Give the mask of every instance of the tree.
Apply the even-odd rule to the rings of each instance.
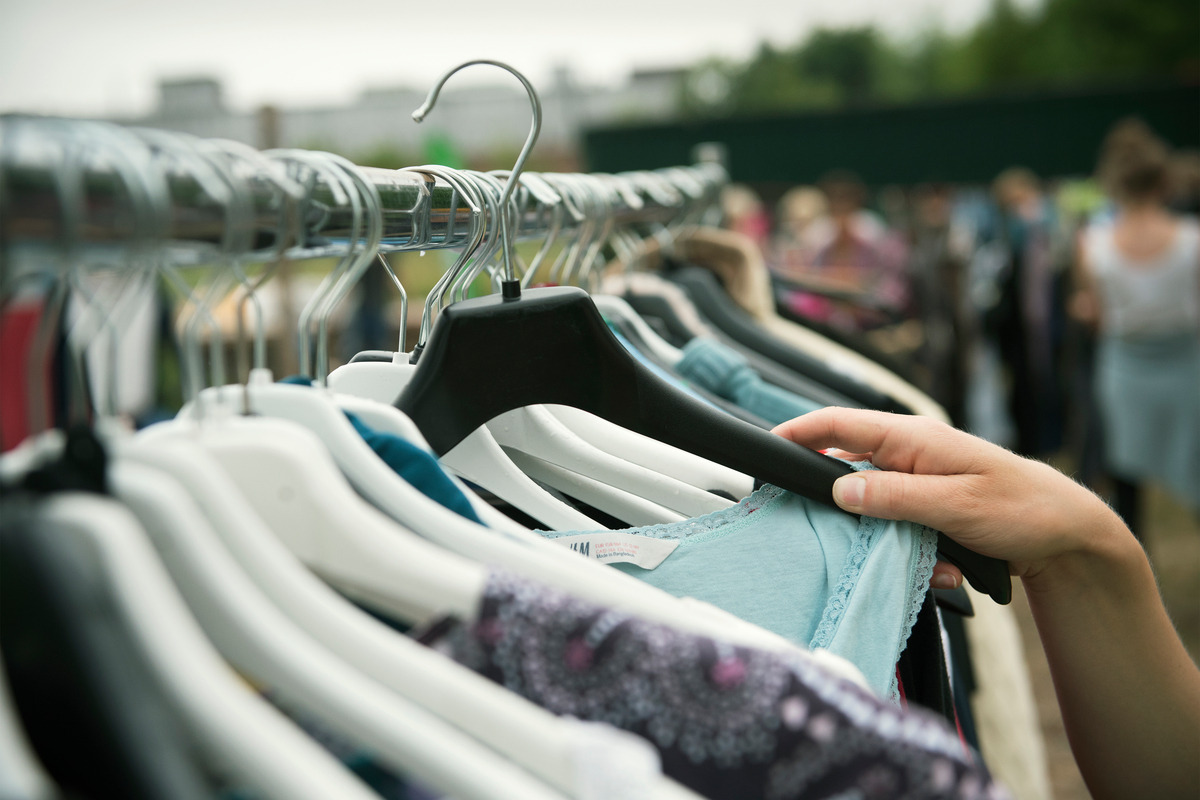
[[[955,37],[935,28],[909,43],[893,42],[870,26],[838,30],[818,29],[794,47],[778,49],[764,43],[750,60],[742,64],[709,60],[696,67],[684,88],[684,113],[709,116],[739,113],[765,113],[886,101],[900,102],[929,97],[957,96],[1002,91],[1164,79],[1200,80],[1200,4],[1194,0],[1047,0],[1034,10],[1022,10],[1011,0],[994,0],[988,14],[970,30]]]

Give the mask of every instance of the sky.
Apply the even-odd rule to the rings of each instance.
[[[346,104],[368,87],[410,86],[423,90],[445,70],[469,58],[490,58],[509,62],[537,84],[548,80],[556,66],[567,65],[583,82],[615,85],[635,70],[688,65],[708,56],[745,57],[764,39],[788,45],[816,27],[875,24],[894,36],[910,37],[935,24],[956,31],[968,27],[985,12],[991,0],[495,0],[414,3],[407,0],[121,0],[0,0],[0,110],[85,116],[136,115],[153,109],[158,78],[212,76],[222,80],[226,102],[245,111],[266,103],[294,107]],[[505,79],[478,67],[453,78],[451,86]]]

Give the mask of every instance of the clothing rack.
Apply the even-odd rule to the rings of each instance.
[[[157,131],[137,131],[103,123],[0,115],[0,248],[13,253],[82,246],[102,258],[103,250],[137,241],[167,243],[175,263],[202,263],[218,250],[249,262],[277,258],[283,193],[268,171],[307,151],[291,150],[258,152],[242,146]],[[382,227],[380,253],[460,247],[467,243],[471,211],[452,181],[416,167],[397,170],[361,167],[357,171],[373,186],[379,197]],[[711,163],[647,173],[584,176],[547,173],[549,180],[587,179],[609,191],[606,212],[611,224],[648,226],[676,224],[700,207],[710,207],[727,175],[720,166]],[[343,201],[326,173],[292,168],[303,194],[294,201],[303,223],[303,239],[290,245],[283,256],[295,259],[341,254],[352,236],[354,210]],[[525,173],[516,196],[518,240],[542,239],[556,223],[563,232],[583,225],[584,213],[554,215],[529,187],[539,176]],[[248,211],[235,221],[234,201]],[[213,164],[222,153],[228,162],[223,170]],[[140,202],[155,194],[168,202],[152,203]],[[544,194],[550,182],[542,179],[540,191]],[[131,187],[133,175],[143,185]]]

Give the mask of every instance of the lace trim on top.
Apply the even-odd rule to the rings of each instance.
[[[752,514],[772,511],[788,496],[786,491],[773,485],[766,484],[735,505],[698,517],[677,522],[636,528],[620,529],[618,532],[658,539],[674,539],[698,542],[736,531],[749,522]],[[594,531],[538,531],[545,538],[559,538]],[[608,531],[595,531],[601,533]]]
[[[826,604],[822,618],[809,645],[810,650],[829,647],[848,605],[850,595],[860,578],[867,559],[876,541],[889,524],[887,520],[862,515],[855,538],[839,579]],[[908,605],[896,651],[891,662],[897,662],[904,649],[923,603],[933,571],[937,548],[936,533],[926,526],[911,522],[917,555],[911,561],[906,593]],[[894,673],[889,686],[889,699],[896,705],[900,704],[899,687]],[[879,469],[869,462],[851,462],[851,466],[857,471]]]
[[[703,516],[674,523],[627,529],[621,532],[658,539],[674,539],[686,543],[698,543],[734,532],[749,524],[752,515],[759,512],[771,513],[789,494],[777,486],[766,484],[738,504]],[[860,577],[874,544],[891,521],[866,516],[862,516],[838,581],[826,603],[819,624],[807,649],[828,648],[847,608],[850,596]],[[912,559],[906,594],[908,608],[903,621],[901,634],[892,661],[897,662],[903,651],[923,603],[936,558],[936,533],[925,526],[911,522],[917,555]],[[897,680],[894,673],[889,688],[889,699],[898,706],[900,701]],[[577,535],[579,531],[539,532],[547,538]],[[857,471],[879,469],[869,462],[855,462],[850,465]]]

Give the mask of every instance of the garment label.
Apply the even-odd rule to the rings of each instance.
[[[550,540],[575,551],[586,557],[593,558],[605,563],[614,563],[621,562],[634,564],[645,569],[654,569],[666,559],[679,545],[679,540],[657,539],[619,532],[603,532],[597,533],[570,535]]]

